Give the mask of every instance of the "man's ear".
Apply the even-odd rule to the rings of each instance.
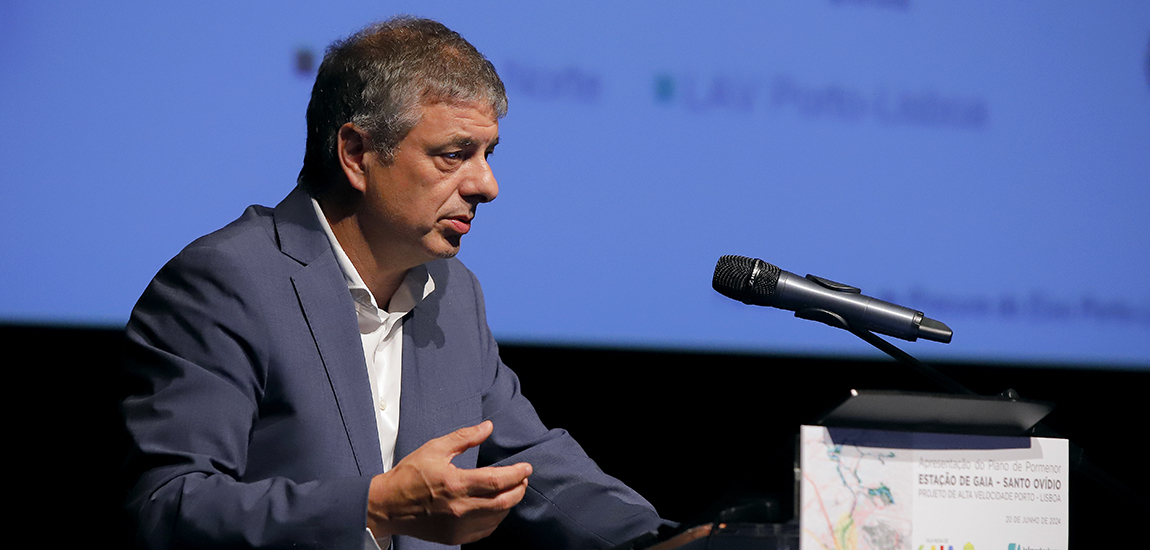
[[[366,155],[369,149],[369,138],[366,133],[359,129],[353,124],[349,122],[340,127],[337,137],[337,152],[340,164],[346,176],[351,187],[362,193],[366,191]]]

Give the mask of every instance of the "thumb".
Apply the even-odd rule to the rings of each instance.
[[[437,440],[442,444],[441,449],[447,454],[449,459],[454,457],[470,448],[478,446],[489,437],[493,430],[493,425],[491,421],[484,421],[477,425],[463,428],[442,437]]]

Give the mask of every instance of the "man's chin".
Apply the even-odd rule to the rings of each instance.
[[[432,250],[432,254],[438,259],[446,259],[455,257],[461,249],[457,238],[456,241],[453,245],[442,246]]]
[[[438,257],[443,259],[455,257],[461,249],[461,241],[462,235],[446,235],[440,249],[436,251]]]
[[[438,234],[435,238],[426,240],[423,244],[423,253],[429,257],[428,261],[436,259],[446,259],[455,257],[460,252],[460,248],[461,235],[448,235]]]

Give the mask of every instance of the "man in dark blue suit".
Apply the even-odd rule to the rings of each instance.
[[[479,205],[495,199],[498,189],[487,159],[499,141],[498,124],[507,107],[503,86],[490,63],[459,35],[432,21],[400,17],[371,27],[330,47],[320,68],[308,110],[307,151],[298,187],[274,209],[252,206],[234,223],[191,244],[158,273],[134,309],[129,325],[128,386],[122,409],[132,444],[128,508],[135,521],[137,546],[153,548],[357,548],[391,545],[398,549],[439,548],[483,538],[504,520],[544,548],[609,547],[659,527],[661,521],[646,500],[599,470],[565,431],[546,429],[519,390],[517,377],[503,365],[487,325],[478,281],[455,257]]]

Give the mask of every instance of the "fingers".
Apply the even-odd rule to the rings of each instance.
[[[472,469],[460,469],[451,464],[451,459],[466,450],[479,445],[491,435],[493,427],[489,420],[476,425],[464,428],[428,442],[404,458],[389,471],[374,478],[369,492],[368,523],[375,534],[405,534],[428,540],[450,544],[473,541],[490,533],[516,504],[524,498],[533,466],[527,463]]]
[[[455,500],[452,508],[454,513],[460,517],[469,517],[497,516],[501,517],[505,515],[524,498],[529,483],[525,480],[500,492],[474,496],[462,496]]]
[[[490,499],[490,508],[499,510],[508,511],[520,502],[524,498],[528,484],[527,478],[520,483],[510,489],[501,493]]]
[[[475,469],[458,471],[462,483],[466,488],[465,492],[467,496],[478,497],[489,497],[512,490],[526,488],[528,478],[533,471],[531,465],[527,463],[519,463],[513,465],[497,467],[487,467]]]
[[[510,510],[524,498],[528,482],[522,474],[530,472],[530,467],[524,463],[511,466],[479,469],[489,471],[478,474],[478,486],[502,482],[502,475],[510,472],[521,478],[519,482],[501,491],[475,496],[454,492],[469,490],[470,485],[458,479],[442,488],[456,487],[442,491],[396,487],[405,483],[427,481],[423,476],[405,476],[401,479],[388,478],[396,469],[373,478],[369,498],[367,524],[376,536],[402,534],[445,544],[458,544],[472,542],[490,534],[508,514]],[[479,470],[454,470],[458,474],[473,474]]]
[[[441,437],[429,441],[425,446],[430,446],[444,453],[450,459],[470,448],[480,445],[493,432],[493,424],[489,421],[484,421],[477,425],[463,428]]]
[[[464,451],[480,444],[493,432],[493,425],[489,420],[473,426],[466,427],[427,442],[413,453],[401,460],[396,469],[406,465],[424,473],[418,477],[440,488],[430,490],[434,494],[441,493],[449,498],[474,497],[490,498],[524,484],[533,471],[531,464],[521,463],[505,466],[470,469],[456,469],[449,461]],[[440,471],[444,466],[448,469]]]

